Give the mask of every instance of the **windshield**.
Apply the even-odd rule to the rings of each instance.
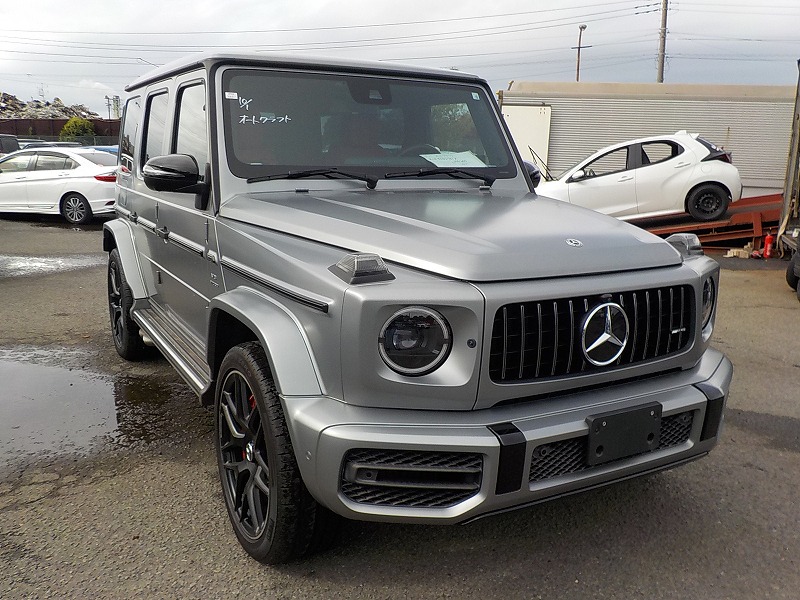
[[[223,104],[226,146],[229,168],[234,175],[254,181],[301,171],[334,169],[382,180],[388,174],[435,168],[464,170],[490,180],[515,177],[517,171],[485,90],[478,85],[339,74],[304,73],[249,69],[228,69],[223,76]],[[452,175],[436,172],[432,177],[452,179]],[[325,177],[321,172],[303,176]]]

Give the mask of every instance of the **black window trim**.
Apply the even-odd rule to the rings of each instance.
[[[152,100],[157,96],[162,95],[166,95],[167,99],[167,114],[165,120],[165,140],[168,132],[166,128],[170,125],[169,110],[171,100],[169,87],[165,86],[149,91],[145,97],[145,104],[142,113],[142,118],[141,122],[142,128],[139,144],[138,156],[135,158],[138,165],[138,175],[141,176],[141,172],[145,162],[147,139],[149,132],[149,121],[152,104]]]

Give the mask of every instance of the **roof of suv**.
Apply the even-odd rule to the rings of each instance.
[[[153,82],[203,67],[209,69],[218,64],[232,64],[250,66],[263,66],[308,69],[316,67],[333,68],[356,72],[383,73],[400,76],[404,75],[425,76],[435,78],[477,83],[484,81],[476,75],[453,70],[422,67],[379,61],[370,61],[316,56],[270,53],[253,53],[202,53],[190,55],[156,68],[141,76],[124,89],[129,92]]]

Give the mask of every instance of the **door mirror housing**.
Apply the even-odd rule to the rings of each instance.
[[[523,161],[524,167],[531,181],[534,189],[538,186],[541,180],[541,174],[540,170],[537,165],[531,162],[527,161]]]
[[[143,178],[147,187],[156,191],[162,191],[184,193],[202,194],[207,186],[205,182],[200,180],[199,166],[193,156],[182,154],[173,154],[162,156],[156,156],[147,161],[142,170]]]
[[[582,180],[587,178],[587,176],[584,170],[583,169],[579,169],[572,174],[569,179],[569,182],[573,182]]]

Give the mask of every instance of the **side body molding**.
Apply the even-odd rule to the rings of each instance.
[[[109,252],[116,247],[119,253],[123,268],[125,277],[135,299],[145,298],[147,294],[140,270],[133,238],[133,232],[130,224],[120,219],[116,219],[104,223],[103,240],[103,250]]]
[[[217,338],[221,333],[218,324],[223,313],[238,320],[254,332],[266,352],[278,393],[283,396],[317,396],[326,394],[306,335],[299,323],[289,310],[268,296],[249,287],[240,287],[213,298],[210,303],[209,340],[207,347],[207,359],[214,373],[224,357],[216,354]]]

